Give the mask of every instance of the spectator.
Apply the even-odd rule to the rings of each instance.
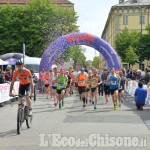
[[[44,78],[44,70],[43,67],[39,75],[39,92],[42,92],[42,88],[44,80],[43,76]]]
[[[5,72],[3,71],[1,71],[0,78],[0,84],[7,83],[7,81],[5,79]],[[3,107],[4,105],[4,103],[0,103],[0,107]]]
[[[6,81],[11,81],[12,80],[12,76],[10,72],[10,69],[7,68],[5,72],[5,77]]]
[[[144,68],[146,69],[143,71],[145,71],[145,75],[141,78],[140,77],[139,81],[142,82],[147,85],[149,83],[150,79],[150,74],[147,72],[149,72],[148,68]]]
[[[128,78],[132,80],[135,80],[135,75],[133,70],[131,69],[130,68],[130,72],[127,77]]]
[[[3,71],[1,71],[0,78],[0,84],[7,83],[6,79],[5,78],[5,72]]]
[[[135,100],[136,106],[138,110],[143,110],[143,106],[145,105],[145,101],[147,96],[147,90],[143,88],[143,85],[140,81],[138,84],[138,87],[135,92],[135,98],[136,96]]]
[[[141,72],[142,74],[141,70],[138,70],[136,71],[135,80],[140,80],[138,79],[142,78]]]
[[[126,69],[126,78],[129,78],[127,77],[131,74],[130,73],[129,69]]]

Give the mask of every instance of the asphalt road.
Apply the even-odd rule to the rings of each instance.
[[[144,107],[144,111],[137,111],[134,103],[134,99],[127,95],[124,103],[120,109],[118,106],[117,111],[113,110],[113,105],[110,97],[109,102],[106,106],[104,99],[98,101],[97,110],[94,110],[93,105],[88,104],[86,108],[82,108],[82,103],[77,96],[71,96],[65,99],[65,106],[61,109],[54,107],[52,100],[46,99],[46,95],[40,94],[42,95],[38,95],[37,101],[34,103],[33,101],[33,123],[31,128],[28,130],[24,121],[22,132],[18,136],[16,130],[17,106],[17,102],[13,102],[12,106],[9,101],[4,108],[0,108],[0,150],[32,150],[63,149],[67,150],[74,149],[91,149],[97,149],[131,149],[131,150],[135,148],[141,150],[150,150],[150,106]],[[127,146],[125,143],[125,138],[131,139]],[[105,139],[105,143],[99,142],[102,138]],[[113,142],[109,139],[113,138]],[[99,139],[98,137],[103,137]],[[56,147],[60,146],[60,148]]]

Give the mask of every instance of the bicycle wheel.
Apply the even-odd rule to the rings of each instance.
[[[36,100],[36,89],[34,85],[34,103]]]
[[[28,110],[26,116],[26,122],[27,128],[31,128],[32,124],[33,115],[29,116],[28,114],[29,110],[27,106],[27,108]]]
[[[17,117],[17,133],[20,134],[21,132],[22,127],[22,123],[23,117],[22,119],[23,115],[23,111],[20,107],[18,110]]]

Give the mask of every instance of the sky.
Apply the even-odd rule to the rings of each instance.
[[[73,3],[74,3],[75,11],[77,12],[77,16],[79,16],[77,24],[79,25],[80,32],[84,32],[88,33],[101,37],[101,35],[105,26],[106,20],[107,22],[108,15],[112,6],[118,4],[119,2],[119,0],[68,0]],[[85,57],[86,55],[86,60],[93,60],[93,59],[95,56],[95,49],[91,48],[92,47],[82,46],[86,48]],[[97,50],[96,52],[96,56],[99,56],[99,52]]]

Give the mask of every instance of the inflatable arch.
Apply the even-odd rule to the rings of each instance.
[[[58,54],[63,53],[63,52],[65,49],[74,45],[84,45],[92,47],[101,53],[106,60],[108,65],[109,69],[113,67],[114,67],[116,71],[119,71],[121,67],[118,55],[117,54],[114,50],[107,42],[100,38],[96,36],[86,33],[70,33],[72,34],[65,35],[55,40],[46,50],[43,54],[42,57],[40,64],[39,70],[41,70],[43,68],[46,70],[50,70],[53,63]]]

